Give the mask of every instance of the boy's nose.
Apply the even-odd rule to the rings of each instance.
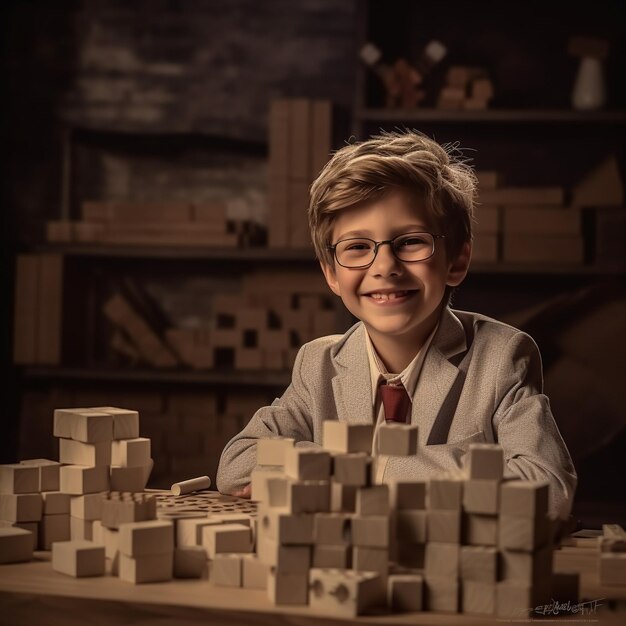
[[[375,259],[370,268],[374,275],[394,275],[400,272],[401,261],[398,260],[393,253],[391,245],[392,244],[386,243],[379,246],[378,252]]]

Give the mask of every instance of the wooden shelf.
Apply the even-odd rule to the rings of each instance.
[[[203,371],[167,370],[168,371],[130,369],[63,367],[26,366],[20,369],[23,377],[32,380],[43,380],[85,382],[139,383],[236,386],[276,388],[286,388],[290,382],[290,371],[265,371],[261,370],[239,371]]]
[[[626,273],[626,267],[622,266],[616,266],[610,267],[577,265],[514,263],[489,263],[473,262],[470,267],[469,275],[515,274],[526,275],[546,275],[550,276],[557,275],[582,276],[624,276]]]

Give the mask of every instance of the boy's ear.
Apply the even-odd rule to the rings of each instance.
[[[341,294],[335,272],[334,266],[329,265],[321,260],[320,262],[320,266],[329,287],[337,296],[341,296]]]
[[[471,260],[472,250],[472,242],[470,240],[464,244],[456,258],[448,265],[448,274],[446,284],[452,287],[456,287],[463,281],[467,274]]]

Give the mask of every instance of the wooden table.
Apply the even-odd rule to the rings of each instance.
[[[0,566],[0,624],[9,626],[109,626],[115,624],[139,626],[183,626],[187,624],[217,624],[225,626],[289,625],[294,626],[313,626],[356,623],[363,624],[416,624],[480,626],[513,621],[458,614],[447,614],[426,612],[400,615],[374,615],[351,620],[314,616],[307,607],[288,607],[271,605],[264,591],[215,587],[207,580],[176,580],[166,583],[133,585],[110,576],[95,578],[73,578],[53,571],[50,564],[50,553],[38,552],[33,562]],[[597,552],[594,548],[564,547],[555,552],[555,571],[577,571],[581,573],[581,600],[600,600],[602,605],[595,613],[562,615],[557,621],[565,623],[600,623],[618,626],[626,623],[626,587],[600,587],[597,573]],[[555,621],[555,616],[546,616],[545,621]],[[531,621],[544,621],[534,617]]]

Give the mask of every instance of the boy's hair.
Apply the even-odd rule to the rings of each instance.
[[[408,130],[401,132],[382,132],[365,141],[347,145],[336,152],[311,186],[308,216],[311,235],[317,259],[333,267],[333,254],[328,248],[333,226],[338,212],[369,202],[378,200],[395,190],[404,190],[426,202],[427,208],[437,225],[446,236],[445,242],[448,259],[456,259],[464,243],[472,239],[472,219],[477,187],[475,174],[460,154],[456,146],[441,145],[418,131]]]

